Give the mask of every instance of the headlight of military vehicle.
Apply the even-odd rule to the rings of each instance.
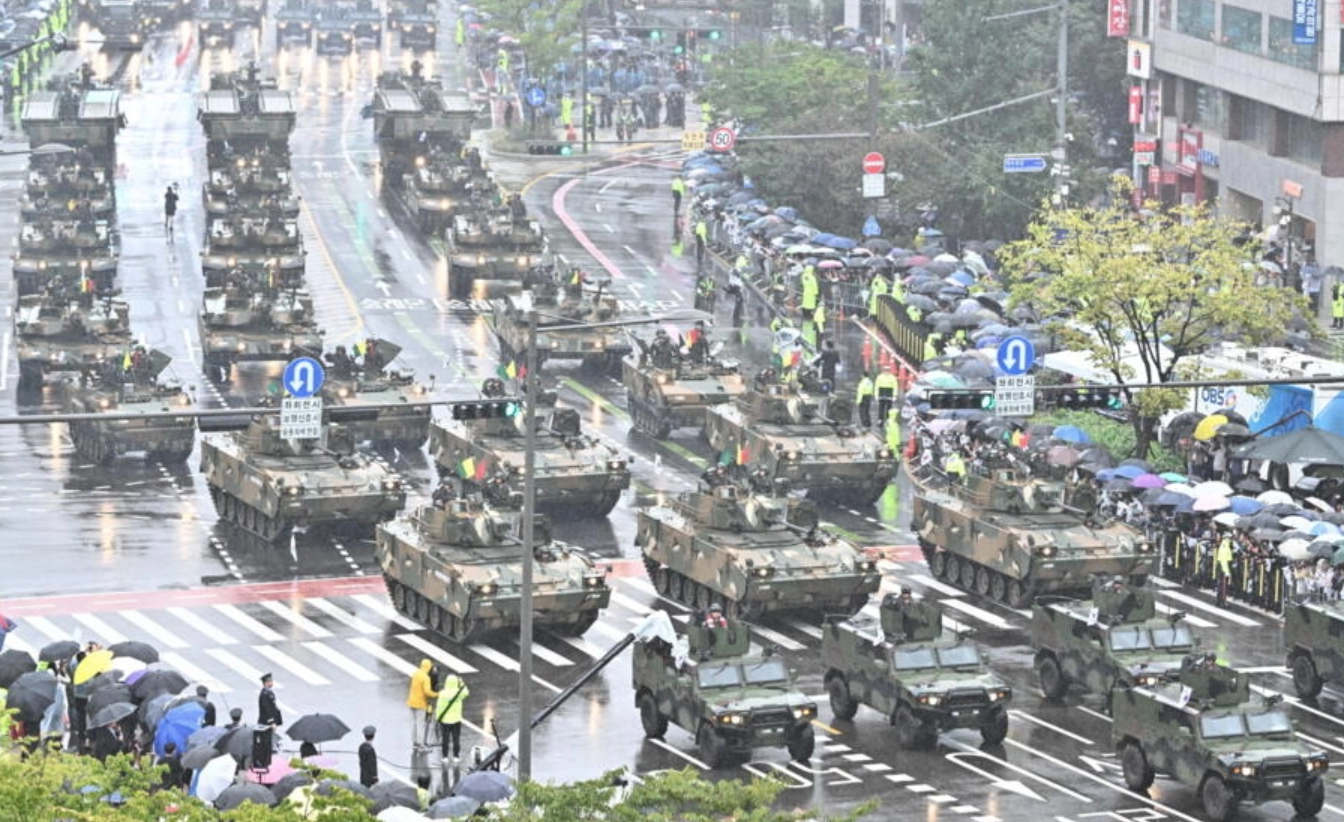
[[[448,198],[443,198],[440,202],[440,209],[446,210],[450,208],[451,202]]]
[[[604,576],[600,575],[588,575],[584,577],[584,587],[589,588],[598,588],[602,586],[604,581]]]
[[[472,592],[481,596],[490,596],[494,594],[496,590],[496,586],[492,583],[472,585]]]
[[[625,462],[621,460],[610,460],[607,464],[608,470],[617,471],[625,470]]]
[[[742,713],[726,713],[718,716],[718,723],[726,725],[742,725],[746,723],[748,716]]]
[[[877,455],[879,459],[888,459],[892,457],[892,453],[890,449],[886,448],[881,448],[877,450]]]
[[[429,34],[434,34],[436,31],[436,26],[430,25],[425,27]]]
[[[816,708],[812,705],[794,707],[792,712],[795,719],[810,719],[816,715]]]
[[[477,254],[477,265],[484,265],[486,261],[486,258],[484,254]]]
[[[1230,768],[1232,775],[1246,777],[1254,776],[1256,774],[1258,767],[1257,763],[1249,762],[1239,762],[1233,762]]]
[[[307,29],[311,28],[311,23],[307,22],[303,22],[302,24],[302,28]]]
[[[237,263],[237,258],[232,256],[228,258],[227,263],[230,266],[235,266]]]
[[[401,481],[394,479],[383,481],[383,489],[387,491],[396,491],[401,489]]]
[[[994,688],[988,690],[988,699],[992,702],[1001,702],[1009,699],[1012,694],[1011,688],[1003,687],[1005,688]]]
[[[941,695],[933,694],[925,694],[917,697],[917,702],[922,705],[933,706],[938,706],[942,701]]]
[[[337,391],[339,397],[343,398],[347,398],[350,392],[348,387],[342,386]]]
[[[1153,549],[1152,543],[1147,541],[1142,541],[1137,546],[1139,553],[1150,553]]]
[[[240,352],[246,352],[246,342],[239,342],[237,345],[237,350]]]
[[[178,397],[178,404],[184,406],[188,406],[191,404],[191,400],[189,396],[185,394],[183,394]],[[180,422],[182,418],[174,418],[174,422]]]
[[[667,384],[668,379],[666,374],[657,374],[657,382],[660,384]]]
[[[525,255],[521,256],[517,259],[517,268],[528,268],[531,264],[530,257]]]
[[[861,571],[876,571],[876,560],[866,559],[861,559],[856,562],[856,568]]]
[[[416,384],[413,390],[415,394],[420,395],[425,395],[427,391],[426,387],[422,384]]]
[[[1055,547],[1052,545],[1046,545],[1042,546],[1038,546],[1037,551],[1042,557],[1052,557],[1055,553]]]
[[[99,402],[100,407],[103,409],[107,409],[111,407],[111,401],[107,398],[102,398]]]
[[[1310,757],[1307,764],[1308,770],[1312,772],[1317,772],[1325,770],[1328,766],[1328,758],[1323,754],[1315,754]]]
[[[298,497],[303,495],[304,491],[302,486],[295,485],[293,486],[287,486],[285,490],[286,495],[290,497]]]
[[[769,566],[756,566],[751,571],[751,575],[758,578],[767,578],[773,575],[773,568]]]

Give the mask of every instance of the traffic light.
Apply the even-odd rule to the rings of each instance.
[[[712,41],[717,41],[721,40],[722,34],[721,30],[716,29],[699,30],[699,37]]]
[[[935,391],[928,394],[927,401],[931,409],[951,409],[964,410],[969,409],[992,411],[996,403],[993,391]]]
[[[673,50],[675,54],[679,55],[685,52],[687,45],[687,30],[682,30],[677,33],[676,40],[676,44]]]
[[[652,41],[661,41],[663,38],[663,31],[656,29],[654,29],[649,32],[649,39]]]
[[[1079,388],[1055,392],[1055,403],[1059,408],[1068,410],[1097,408],[1112,410],[1120,410],[1123,406],[1123,400],[1121,392],[1117,389],[1109,388]]]
[[[528,154],[536,155],[569,156],[573,154],[573,147],[570,143],[561,141],[529,141],[527,145]]]
[[[488,400],[452,403],[452,419],[457,420],[469,420],[499,418],[510,418],[518,415],[521,410],[521,404],[515,399],[508,400]]]

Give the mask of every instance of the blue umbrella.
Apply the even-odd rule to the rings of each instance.
[[[1234,496],[1229,499],[1230,509],[1232,513],[1242,516],[1250,516],[1260,512],[1264,508],[1263,504],[1252,498],[1243,496]]]
[[[1091,438],[1081,429],[1076,426],[1068,425],[1057,427],[1052,434],[1053,438],[1067,442],[1078,443],[1091,443]],[[1124,474],[1126,478],[1133,479],[1138,475],[1132,476]]]
[[[1343,533],[1338,525],[1324,521],[1314,522],[1309,532],[1314,536],[1337,536]]]
[[[828,240],[822,243],[832,248],[846,250],[855,248],[858,244],[855,240],[843,237],[833,236]],[[817,238],[813,237],[813,242],[817,242]]]
[[[1109,468],[1100,470],[1096,474],[1096,478],[1098,481],[1105,482],[1116,478],[1117,476],[1115,469]]]
[[[949,275],[948,278],[955,281],[961,285],[968,286],[974,283],[975,279],[974,275],[967,271],[963,270],[958,270]]]
[[[1002,344],[1003,338],[998,336],[985,336],[976,341],[976,348],[981,349],[996,349]]]
[[[1147,472],[1143,467],[1132,465],[1123,465],[1114,469],[1115,475],[1129,479],[1133,479]],[[1058,436],[1058,428],[1055,435]]]
[[[798,218],[798,212],[794,207],[783,206],[775,209],[774,213],[779,216],[791,222],[796,222]]]
[[[1174,472],[1165,472],[1158,475],[1163,479],[1171,483],[1187,483],[1189,478],[1184,475]]]
[[[165,755],[164,747],[168,741],[174,742],[179,751],[187,751],[187,743],[192,734],[201,729],[205,708],[195,701],[182,704],[167,712],[159,723],[154,736],[154,752],[161,757]]]

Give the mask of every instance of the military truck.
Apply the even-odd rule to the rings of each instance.
[[[189,409],[192,399],[178,382],[158,379],[172,358],[160,351],[137,348],[129,355],[115,354],[96,368],[86,370],[78,377],[68,377],[60,383],[61,411],[68,414],[133,413],[163,413]],[[194,447],[196,425],[191,416],[107,421],[88,420],[69,422],[70,435],[78,456],[104,466],[120,456],[137,453],[152,461],[171,463],[184,463]],[[123,362],[128,356],[131,361],[129,369]]]
[[[340,425],[327,424],[321,440],[282,440],[278,415],[254,416],[245,431],[206,435],[202,438],[200,466],[220,518],[267,541],[276,541],[288,535],[294,526],[340,526],[371,535],[376,524],[392,519],[405,505],[406,492],[400,479],[382,463],[356,451],[354,441]]]
[[[527,217],[520,198],[515,195],[508,204],[498,208],[456,214],[445,234],[446,255],[449,263],[449,293],[461,299],[470,296],[475,283],[480,280],[520,281],[530,268],[547,263],[547,244],[539,223]]]
[[[442,163],[463,165],[462,149],[469,139],[477,107],[462,90],[445,90],[440,81],[425,79],[417,67],[411,73],[385,72],[380,75],[372,103],[374,126],[384,184],[393,189],[403,188],[406,176],[419,169]],[[428,205],[447,196],[441,193],[437,198],[426,198]],[[477,153],[475,165],[479,168],[482,164]],[[419,203],[409,203],[419,211]]]
[[[318,355],[322,349],[322,332],[314,322],[312,299],[307,293],[296,289],[282,290],[251,290],[232,284],[226,288],[205,288],[200,319],[200,333],[205,370],[210,379],[226,382],[234,363],[249,361],[286,361],[302,354]]]
[[[551,515],[569,518],[601,518],[608,515],[632,481],[628,463],[613,446],[582,433],[579,414],[575,409],[555,407],[555,392],[544,392],[539,399],[534,453],[536,504]],[[442,477],[460,476],[469,487],[477,488],[497,478],[513,491],[521,494],[525,478],[522,473],[525,457],[526,419],[521,413],[516,416],[467,420],[434,420],[429,429],[429,450]],[[487,380],[483,393],[488,397],[504,396],[503,382],[494,378]]]
[[[117,234],[106,219],[95,219],[90,211],[79,210],[65,215],[24,221],[20,227],[16,250],[12,259],[12,271],[19,295],[33,295],[45,290],[61,290],[67,287],[88,289],[100,294],[108,294],[113,290],[118,267],[119,245]]]
[[[746,392],[746,384],[741,375],[737,361],[720,357],[717,345],[702,362],[695,362],[672,351],[658,351],[658,341],[650,345],[633,336],[639,350],[622,359],[622,379],[627,391],[627,409],[632,417],[634,430],[651,437],[666,440],[675,429],[690,427],[703,430],[708,407],[729,402]]]
[[[1215,663],[1211,655],[1196,654],[1186,658],[1177,681],[1118,689],[1113,700],[1112,735],[1127,787],[1136,792],[1146,792],[1159,772],[1198,792],[1206,817],[1213,822],[1225,822],[1234,816],[1241,802],[1291,801],[1298,818],[1313,817],[1322,809],[1324,800],[1323,777],[1329,765],[1326,754],[1298,740],[1281,697],[1251,697],[1249,675]]]
[[[741,455],[746,466],[764,470],[771,479],[787,479],[791,489],[806,490],[810,496],[827,496],[852,504],[869,505],[879,499],[897,473],[898,459],[879,436],[851,423],[852,409],[847,401],[838,398],[809,395],[794,385],[782,385],[770,379],[732,401],[706,408],[705,435],[715,452]]]
[[[14,314],[15,337],[20,371],[20,386],[25,389],[41,387],[46,374],[57,372],[74,372],[98,366],[109,356],[120,356],[129,351],[132,341],[129,325],[129,307],[126,302],[109,298],[94,299],[91,294],[80,295],[52,294],[20,296]]]
[[[387,368],[402,349],[387,339],[366,341],[364,362],[359,366],[341,349],[336,357],[327,354],[328,366],[322,389],[328,419],[345,425],[357,442],[392,445],[404,450],[416,450],[423,447],[428,437],[432,415],[431,408],[427,405],[394,407],[400,404],[427,399],[427,388],[410,373]]]
[[[348,4],[349,10],[348,19],[356,42],[372,42],[376,47],[381,48],[383,41],[383,16],[379,2],[375,0],[337,0],[338,3]]]
[[[236,0],[197,0],[194,18],[197,25],[197,38],[202,45],[207,45],[213,40],[218,40],[226,47],[232,44],[235,27],[242,27]]]
[[[433,504],[378,527],[375,550],[391,599],[398,611],[423,623],[433,631],[456,643],[472,643],[489,632],[516,631],[520,616],[523,517],[514,504],[520,501],[492,486],[492,503],[475,492],[459,497],[445,485],[435,493]],[[612,595],[604,573],[583,551],[553,538],[548,519],[537,515],[533,527],[533,595],[534,625],[563,635],[579,636],[588,631]]]
[[[621,361],[633,349],[623,328],[615,327],[587,327],[564,331],[546,331],[547,326],[584,325],[614,322],[619,318],[619,303],[608,289],[610,282],[602,281],[586,287],[577,272],[565,275],[568,282],[562,290],[545,268],[528,273],[523,280],[528,295],[507,295],[502,303],[495,306],[492,319],[493,330],[499,341],[501,362],[523,361],[533,329],[531,318],[534,312],[542,333],[538,336],[537,367],[551,360],[579,361],[586,370],[609,373],[613,377],[620,375]]]
[[[632,656],[632,687],[646,737],[661,740],[671,723],[695,736],[699,758],[713,769],[726,767],[735,759],[750,759],[754,748],[786,748],[791,759],[804,763],[810,760],[816,745],[811,721],[817,717],[816,705],[795,686],[785,661],[770,650],[752,644],[747,626],[731,619],[711,625],[689,624],[684,636],[671,642],[659,637],[637,643]]]
[[[1141,585],[1156,562],[1153,547],[1141,532],[1121,522],[1103,522],[1093,513],[1072,508],[1065,503],[1066,485],[1061,481],[1019,475],[1013,469],[995,468],[987,475],[972,472],[963,483],[951,481],[931,464],[909,470],[914,491],[913,520],[924,557],[933,575],[940,580],[1015,608],[1027,608],[1037,595],[1089,590],[1094,575],[1119,576]]]
[[[826,673],[824,679],[834,718],[851,721],[862,704],[879,712],[895,727],[898,744],[906,750],[932,746],[940,729],[977,728],[985,745],[1001,744],[1009,727],[1008,707],[1012,698],[1012,688],[986,667],[980,648],[958,633],[944,630],[941,611],[932,601],[916,600],[907,593],[884,596],[877,620],[861,615],[845,620],[832,620],[823,626],[822,657]]]
[[[299,44],[306,47],[311,44],[318,13],[316,5],[308,0],[284,0],[283,4],[275,12],[275,47],[278,49],[291,44]]]
[[[1296,692],[1302,699],[1312,699],[1319,694],[1325,683],[1344,683],[1344,610],[1342,601],[1306,602],[1288,602],[1284,609],[1283,644],[1288,649],[1287,666],[1292,674]]]
[[[737,479],[703,481],[701,489],[638,511],[635,545],[640,548],[650,580],[661,595],[698,609],[717,601],[738,615],[789,610],[851,615],[859,611],[882,581],[875,562],[850,544],[822,530],[814,503],[751,487]]]
[[[99,0],[98,27],[102,45],[105,49],[122,50],[141,50],[157,28],[160,21],[152,8],[138,0]]]
[[[388,29],[399,36],[400,47],[404,49],[432,49],[436,48],[437,22],[437,3],[433,0],[391,0],[387,17]]]
[[[266,216],[247,216],[232,212],[225,216],[209,217],[206,237],[207,247],[201,251],[203,273],[208,288],[219,288],[240,277],[250,278],[265,288],[277,289],[296,288],[303,286],[306,254],[297,219],[283,216],[278,208]]]
[[[1151,686],[1176,678],[1182,661],[1198,644],[1177,611],[1166,617],[1157,614],[1155,593],[1147,587],[1132,585],[1121,579],[1096,579],[1091,600],[1063,600],[1032,605],[1031,636],[1036,651],[1035,667],[1042,692],[1047,699],[1061,700],[1072,686],[1079,686],[1089,692],[1102,694],[1108,703],[1116,687]]]
[[[353,53],[355,46],[352,24],[349,20],[349,9],[336,6],[323,6],[319,10],[315,26],[316,52],[319,56],[345,56]]]

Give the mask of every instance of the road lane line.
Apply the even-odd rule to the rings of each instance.
[[[629,632],[623,632],[601,621],[594,624],[593,629],[607,636],[611,639],[618,641],[624,640]]]
[[[517,661],[494,649],[482,644],[474,644],[469,646],[472,651],[508,670],[515,673],[519,672],[520,667]],[[532,681],[558,694],[562,689],[533,674]]]
[[[945,584],[926,575],[920,574],[915,574],[908,577],[911,581],[917,582],[925,587],[930,588],[951,597],[964,597],[966,593],[959,589]]]
[[[361,633],[368,633],[372,634],[381,633],[378,629],[349,612],[345,611],[335,604],[324,598],[318,597],[306,599],[304,602],[320,610],[351,628]]]
[[[623,594],[616,590],[612,590],[611,595],[611,600],[620,604],[639,615],[644,616],[650,613],[652,609],[628,596]]]
[[[988,624],[1001,629],[1011,628],[1010,623],[997,615],[971,605],[963,600],[955,599],[946,599],[940,604],[953,608]]]
[[[69,631],[62,630],[47,618],[39,616],[27,616],[22,619],[23,623],[35,628],[42,633],[52,642],[75,639]]]
[[[788,650],[797,651],[802,651],[806,650],[806,646],[786,636],[771,629],[754,624],[750,626],[751,631],[763,637]]]
[[[543,660],[554,667],[565,667],[572,666],[573,662],[561,655],[538,643],[534,642],[532,647],[535,656]],[[521,648],[519,652],[521,656]]]
[[[1200,628],[1214,628],[1218,627],[1216,623],[1188,613],[1184,612],[1183,619],[1191,625]],[[1179,611],[1163,603],[1158,603],[1156,606],[1158,612],[1169,615]]]
[[[649,739],[647,741],[663,749],[701,769],[707,771],[711,770],[707,764],[659,739]]]
[[[381,662],[406,676],[411,676],[417,671],[417,667],[379,645],[371,639],[364,637],[348,638],[349,643],[376,658]]]
[[[227,693],[233,690],[226,684],[189,661],[177,653],[169,651],[161,653],[161,660],[172,668],[184,675],[191,681],[206,685],[220,693]]]
[[[1196,598],[1171,590],[1165,590],[1157,592],[1161,595],[1206,612],[1246,627],[1257,627],[1261,624],[1255,620],[1242,616],[1228,609],[1208,604]]]
[[[252,666],[231,652],[220,648],[206,649],[206,653],[239,675],[245,681],[249,683],[259,685],[263,671]]]
[[[356,594],[350,598],[383,617],[405,628],[418,631],[424,627],[396,612],[395,608],[369,594]]]
[[[208,638],[214,643],[222,645],[229,645],[236,644],[237,640],[230,635],[220,630],[199,617],[193,610],[177,606],[173,606],[164,610],[180,621]]]
[[[459,674],[471,674],[478,673],[478,669],[419,636],[415,634],[405,633],[397,635],[397,638],[409,646],[419,651],[424,655],[448,666]]]
[[[266,645],[253,645],[255,651],[310,685],[325,685],[332,684],[329,680],[274,646]]]
[[[365,682],[379,681],[380,677],[324,643],[313,641],[303,643],[304,647],[310,650],[317,656],[339,668],[356,679]]]
[[[314,638],[328,638],[332,636],[331,632],[298,613],[294,610],[273,600],[264,600],[259,603],[262,607],[294,625]]]
[[[1251,690],[1264,696],[1278,695],[1282,697],[1283,701],[1295,708],[1322,718],[1339,725],[1344,725],[1344,720],[1329,713],[1314,708],[1305,704],[1297,697],[1270,689],[1255,685],[1250,685]]]
[[[101,639],[104,645],[113,644],[127,641],[127,637],[114,629],[100,618],[92,614],[82,613],[73,613],[69,616],[93,632],[97,637]]]
[[[190,643],[183,640],[141,612],[134,610],[119,611],[121,616],[163,644],[171,648],[183,648],[190,647]]]
[[[242,627],[255,634],[265,642],[282,642],[285,638],[254,618],[244,613],[233,604],[215,604],[213,608]]]
[[[1060,734],[1073,739],[1085,745],[1091,745],[1095,744],[1091,739],[1067,730],[1026,713],[1015,709],[1009,709],[1009,715],[1017,719],[1026,721],[1054,731]]]
[[[559,635],[560,639],[595,660],[601,658],[606,652],[602,649],[582,637],[576,637]]]

